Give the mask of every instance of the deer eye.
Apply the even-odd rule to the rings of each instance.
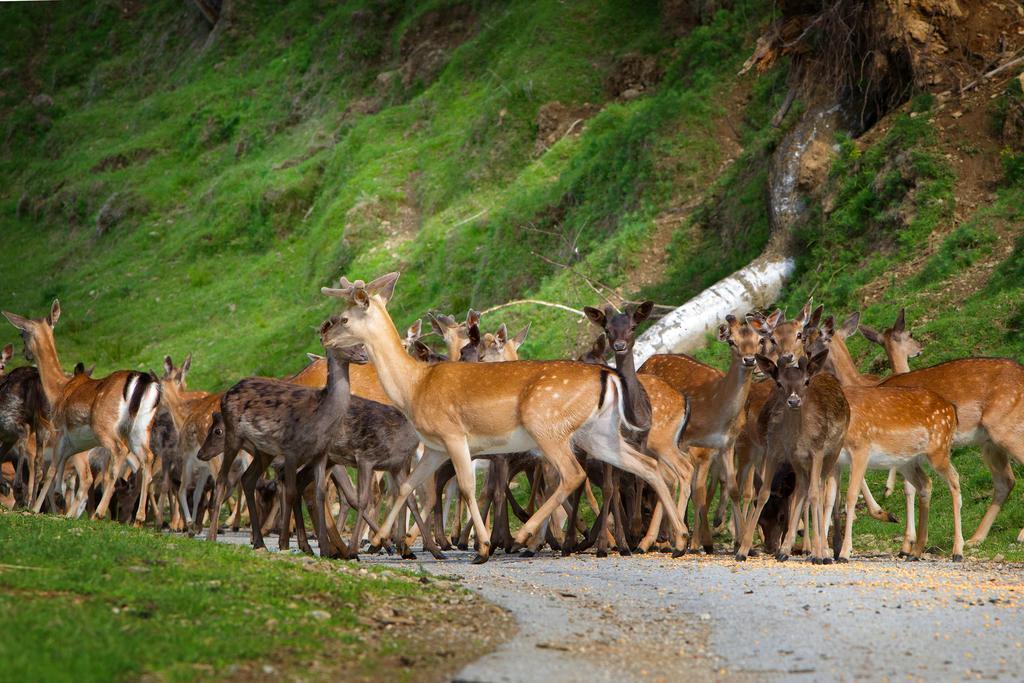
[[[806,381],[804,382],[805,386],[808,386],[809,384],[809,378],[804,380]]]
[[[782,389],[783,387],[782,383],[778,381],[776,381],[776,384],[778,388]]]

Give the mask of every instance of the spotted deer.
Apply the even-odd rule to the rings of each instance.
[[[790,464],[796,474],[796,487],[791,500],[787,531],[776,559],[785,560],[791,554],[801,510],[806,502],[810,510],[811,524],[809,542],[811,559],[814,564],[832,564],[833,558],[828,552],[825,532],[827,511],[825,490],[835,475],[835,467],[841,451],[850,419],[850,409],[838,380],[832,374],[820,372],[828,355],[826,350],[811,358],[801,357],[797,366],[780,367],[764,355],[757,356],[758,367],[775,382],[774,392],[758,416],[759,428],[764,434],[765,450],[762,466],[761,482],[772,482],[776,471],[782,463]],[[756,506],[743,522],[741,541],[736,553],[736,561],[744,561],[750,552],[755,528],[770,495],[770,485],[762,485],[758,493]]]
[[[301,492],[297,487],[297,473],[307,466],[312,470],[315,501],[312,513],[323,556],[349,556],[349,550],[338,534],[332,519],[325,515],[328,451],[344,424],[351,397],[348,368],[350,362],[366,362],[365,352],[360,347],[336,348],[327,348],[328,382],[322,390],[304,387],[283,380],[255,377],[243,379],[228,390],[221,399],[219,412],[213,414],[210,430],[196,457],[206,462],[219,453],[223,456],[222,474],[233,462],[241,449],[253,455],[253,461],[242,476],[242,486],[250,514],[254,548],[265,548],[255,495],[257,481],[276,458],[282,458],[284,491],[283,520],[294,513],[300,549],[311,554],[301,521]],[[289,525],[283,522],[278,546],[287,550],[289,542]],[[326,320],[320,330],[322,340],[334,324]]]
[[[868,468],[886,469],[892,467],[898,469],[913,488],[907,498],[907,521],[901,553],[912,559],[919,559],[927,543],[931,482],[921,465],[926,461],[946,480],[952,499],[954,533],[952,556],[955,562],[963,559],[963,539],[961,523],[961,496],[958,472],[951,462],[950,449],[957,430],[957,415],[953,406],[931,390],[914,387],[897,387],[854,384],[859,376],[844,340],[857,331],[859,314],[854,314],[838,329],[831,318],[825,320],[820,329],[808,328],[805,339],[809,356],[827,349],[830,368],[842,384],[850,409],[850,419],[840,464],[850,464],[850,476],[846,504],[846,522],[842,547],[838,559],[848,562],[852,549],[852,535],[856,499]],[[913,492],[918,500],[917,526],[913,528]]]
[[[42,318],[30,319],[5,311],[4,315],[22,334],[27,358],[37,360],[44,395],[51,407],[51,418],[56,434],[54,463],[32,508],[38,512],[58,472],[63,472],[68,456],[100,445],[111,452],[111,462],[106,472],[103,497],[94,513],[93,518],[101,518],[106,515],[116,481],[124,471],[129,452],[138,456],[142,475],[140,500],[134,523],[141,526],[146,519],[147,497],[155,458],[149,447],[150,431],[160,399],[159,382],[150,374],[131,371],[118,371],[102,379],[93,379],[83,373],[69,378],[62,371],[55,343],[53,331],[61,313],[59,302],[55,299],[48,315]]]
[[[577,443],[594,457],[639,475],[651,485],[665,506],[673,529],[676,551],[682,552],[684,529],[667,487],[656,467],[621,438],[619,428],[627,420],[622,413],[627,391],[618,375],[611,369],[568,361],[519,361],[500,363],[419,363],[403,351],[400,338],[387,310],[399,273],[391,273],[368,283],[342,278],[338,288],[322,288],[323,294],[342,299],[344,308],[334,316],[324,344],[329,348],[364,344],[390,398],[417,429],[426,451],[407,482],[400,488],[398,500],[373,540],[378,545],[390,530],[406,498],[447,459],[453,460],[461,494],[468,503],[479,546],[474,562],[486,562],[491,552],[490,536],[477,507],[471,461],[473,454],[508,453],[537,448],[559,473],[559,482],[553,492],[516,534],[515,543],[530,548],[544,522],[583,481],[584,474],[573,453],[572,444]]]
[[[921,387],[932,391],[954,406],[957,417],[957,430],[953,446],[975,445],[980,447],[983,460],[993,476],[993,491],[992,500],[976,530],[967,542],[968,546],[978,545],[985,540],[1000,510],[1014,487],[1015,479],[1010,463],[1010,457],[1024,465],[1024,366],[1012,359],[1000,358],[964,358],[910,371],[908,360],[918,345],[907,339],[904,320],[902,334],[890,329],[888,337],[880,335],[895,372],[899,369],[908,371],[883,379],[879,386],[896,387]],[[1017,536],[1018,542],[1024,542],[1024,528]],[[868,337],[877,343],[880,339]]]

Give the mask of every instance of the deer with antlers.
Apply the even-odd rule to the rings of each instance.
[[[560,480],[553,494],[537,509],[516,535],[516,543],[529,548],[537,539],[541,525],[585,477],[572,451],[575,442],[594,457],[639,475],[652,486],[665,506],[674,532],[676,550],[682,553],[684,529],[665,483],[653,462],[624,442],[618,431],[627,418],[622,414],[626,391],[620,377],[608,368],[567,361],[520,361],[501,363],[457,363],[421,364],[403,352],[400,338],[386,308],[400,274],[393,272],[368,283],[342,279],[338,288],[322,288],[324,294],[342,299],[345,305],[326,334],[327,348],[364,344],[380,375],[382,384],[392,401],[412,422],[425,446],[425,454],[399,492],[399,497],[373,542],[379,545],[390,530],[406,498],[447,459],[453,460],[460,491],[468,504],[479,544],[474,563],[486,562],[491,552],[490,536],[477,507],[471,461],[473,454],[508,453],[537,448],[558,472]]]
[[[134,453],[139,460],[142,477],[139,504],[135,519],[135,525],[142,525],[146,519],[147,497],[155,457],[149,447],[150,431],[160,399],[159,382],[150,374],[131,371],[119,371],[99,380],[81,374],[68,378],[62,370],[56,348],[53,331],[61,313],[59,302],[55,299],[48,316],[37,319],[30,319],[5,311],[4,315],[22,334],[27,358],[37,360],[44,395],[51,406],[51,418],[56,434],[56,448],[53,465],[33,507],[38,512],[57,474],[63,472],[68,456],[101,445],[111,452],[111,461],[106,473],[103,496],[93,516],[99,518],[105,516],[114,490],[114,483],[124,471],[129,453]]]
[[[985,540],[1000,510],[1014,486],[1015,480],[1009,457],[1024,465],[1024,366],[1014,360],[1003,358],[968,358],[949,361],[925,368],[910,371],[908,360],[918,345],[906,337],[905,320],[899,325],[902,329],[898,334],[895,326],[885,333],[872,335],[869,339],[883,345],[890,357],[893,368],[907,371],[884,379],[879,386],[894,387],[918,387],[930,390],[955,407],[957,420],[957,428],[953,446],[980,445],[982,458],[994,478],[992,500],[976,530],[967,543],[971,547]],[[1017,542],[1024,542],[1024,528],[1017,536]]]
[[[757,355],[757,365],[775,384],[773,394],[758,416],[759,430],[764,434],[765,450],[761,479],[764,483],[758,492],[757,503],[743,522],[741,541],[736,553],[736,561],[744,561],[749,554],[756,525],[770,496],[770,485],[779,466],[783,463],[791,464],[796,475],[796,487],[791,500],[787,531],[776,558],[784,561],[792,551],[801,510],[806,502],[811,510],[810,553],[813,564],[831,564],[833,559],[827,552],[826,527],[827,505],[825,492],[835,476],[835,466],[841,452],[850,419],[850,409],[838,380],[830,374],[821,372],[828,354],[826,350],[809,359],[805,356],[799,359],[797,366],[780,367],[764,355]]]

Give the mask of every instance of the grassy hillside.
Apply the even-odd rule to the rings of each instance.
[[[694,3],[704,12],[680,18],[668,2],[336,2],[240,3],[213,35],[191,3],[168,1],[8,4],[0,7],[0,63],[6,76],[0,102],[4,150],[0,155],[0,287],[4,309],[40,316],[57,295],[65,311],[56,335],[66,368],[81,359],[105,370],[158,367],[163,355],[195,352],[194,386],[221,388],[248,374],[281,374],[297,369],[317,343],[312,329],[331,307],[317,290],[343,274],[364,278],[401,268],[394,313],[401,325],[433,308],[457,314],[527,296],[577,306],[595,303],[594,282],[676,305],[759,254],[770,234],[766,194],[769,156],[803,108],[799,101],[778,128],[768,124],[788,91],[785,59],[763,75],[735,75],[773,16],[767,0]],[[1020,83],[1009,72],[955,99],[941,85],[901,103],[858,140],[842,138],[828,177],[812,194],[809,216],[797,231],[798,273],[779,302],[793,312],[811,295],[841,317],[860,309],[867,324],[885,328],[902,305],[926,352],[915,365],[978,354],[1024,358],[1024,141],[1006,136],[1007,120],[1022,116]],[[531,357],[559,357],[574,350],[590,333],[585,323],[560,310],[518,306],[488,316],[484,325],[535,323],[524,352]],[[957,458],[970,468],[972,505],[982,505],[991,484],[970,450]],[[849,344],[863,370],[887,372],[882,351],[857,337]],[[1024,508],[1016,503],[997,523],[996,536],[1004,546],[1024,520]],[[722,365],[725,347],[712,343],[700,356]]]

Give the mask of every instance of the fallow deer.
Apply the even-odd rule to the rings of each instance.
[[[481,314],[475,310],[469,309],[465,322],[457,323],[453,316],[430,312],[428,315],[433,331],[442,337],[446,345],[448,358],[453,360],[460,358],[460,352],[470,341],[470,328],[479,325]]]
[[[43,391],[38,369],[31,367],[19,367],[0,377],[0,462],[5,461],[14,448],[20,445],[23,455],[17,459],[14,468],[14,480],[15,498],[21,498],[24,505],[31,506],[36,493],[37,460],[42,454],[46,437],[50,429],[49,406]],[[11,354],[7,350],[13,348],[9,345],[4,350],[5,365]]]
[[[516,543],[529,547],[544,522],[585,477],[571,449],[574,441],[594,457],[641,476],[653,487],[666,507],[675,535],[675,548],[681,553],[684,529],[668,490],[655,465],[621,439],[619,431],[626,394],[619,375],[607,368],[566,361],[519,361],[503,363],[457,363],[421,364],[403,352],[399,335],[386,309],[399,274],[393,272],[368,283],[341,278],[340,288],[322,288],[324,294],[344,299],[345,305],[327,332],[327,347],[346,347],[364,343],[390,398],[414,425],[426,448],[423,457],[399,492],[399,497],[373,542],[378,546],[390,530],[406,498],[449,457],[454,464],[460,491],[468,503],[480,548],[473,562],[485,562],[491,554],[490,536],[477,507],[471,461],[473,454],[517,452],[537,447],[559,472],[560,480],[556,490],[517,532]]]
[[[952,360],[933,366],[896,374],[883,380],[879,386],[900,387],[921,387],[932,391],[954,406],[957,416],[957,431],[953,446],[975,445],[981,447],[981,456],[993,477],[993,498],[982,519],[967,545],[972,546],[984,542],[1001,508],[1014,486],[1015,479],[1009,460],[1011,456],[1019,463],[1024,464],[1024,366],[1012,359],[980,357]],[[917,345],[909,342],[900,334],[900,343],[894,343],[897,335],[891,334],[884,348],[892,353],[891,362],[894,369],[909,370],[908,361]],[[1024,528],[1017,536],[1017,542],[1024,542]]]
[[[301,503],[296,480],[298,469],[312,467],[315,502],[312,512],[323,556],[348,555],[348,549],[337,533],[333,520],[325,516],[326,468],[328,451],[343,425],[351,397],[348,379],[349,362],[365,362],[365,352],[358,348],[341,349],[327,348],[328,382],[322,390],[303,387],[281,380],[256,377],[244,379],[227,391],[221,399],[220,412],[214,414],[210,432],[196,457],[206,461],[220,452],[224,458],[222,470],[232,464],[241,448],[253,455],[253,461],[242,476],[242,486],[250,512],[254,548],[265,548],[255,497],[256,483],[275,458],[283,458],[284,514],[294,513],[301,550],[311,552],[301,524]],[[288,524],[282,524],[279,547],[287,550],[289,539]],[[327,320],[321,327],[322,339],[335,324]]]
[[[683,516],[691,485],[692,467],[690,460],[679,451],[678,444],[687,427],[690,411],[687,399],[662,379],[653,374],[637,375],[633,354],[637,326],[647,319],[653,309],[653,302],[646,301],[621,313],[615,313],[609,306],[602,310],[590,306],[583,309],[590,321],[602,330],[614,355],[617,368],[627,389],[630,401],[625,407],[631,424],[647,428],[636,434],[636,445],[651,452],[670,467],[666,473],[670,480],[675,480],[681,491],[678,515]],[[637,546],[641,552],[647,552],[657,539],[663,516],[662,505],[657,502],[648,530]],[[610,502],[606,492],[606,501],[601,510],[602,527],[606,526]]]
[[[825,492],[828,481],[835,477],[835,466],[842,449],[850,418],[850,409],[838,380],[830,374],[820,372],[828,355],[827,350],[809,359],[802,357],[797,365],[781,368],[765,356],[757,355],[757,366],[776,383],[773,393],[758,417],[759,427],[764,432],[765,448],[761,482],[772,482],[780,464],[788,462],[796,473],[797,482],[790,509],[788,530],[776,558],[784,561],[792,551],[799,515],[806,499],[810,510],[811,524],[809,544],[812,563],[832,564],[833,558],[828,554],[825,534],[826,500]],[[762,485],[758,493],[757,504],[744,521],[741,541],[736,554],[737,561],[744,561],[749,553],[756,524],[770,496],[770,485]]]
[[[524,343],[530,328],[529,324],[519,331],[514,338],[509,339],[506,325],[503,323],[493,334],[489,333],[484,335],[480,341],[480,360],[484,362],[513,361],[519,359],[518,352],[519,347]]]
[[[870,341],[880,345],[885,349],[893,375],[905,373],[910,371],[908,359],[918,357],[924,349],[921,345],[905,327],[905,309],[901,308],[898,313],[894,325],[881,333],[866,325],[860,325],[860,330],[863,336]],[[895,489],[896,481],[896,469],[892,468],[889,472],[885,486],[884,497],[888,498]]]
[[[732,453],[733,446],[744,424],[744,412],[755,366],[755,354],[764,351],[773,330],[773,321],[753,315],[746,325],[730,314],[719,328],[719,339],[729,345],[732,354],[727,374],[684,355],[654,355],[640,367],[639,375],[650,374],[660,377],[679,393],[688,397],[692,411],[687,428],[681,439],[680,448],[689,448],[695,472],[693,495],[695,509],[694,532],[691,542],[696,548],[697,538],[707,554],[714,551],[708,520],[707,475],[712,454],[722,459],[734,517],[739,518],[739,496]]]
[[[53,467],[33,507],[37,512],[57,473],[63,473],[67,457],[98,445],[111,451],[111,464],[107,472],[103,497],[94,513],[96,519],[105,516],[114,488],[114,481],[120,477],[127,463],[128,453],[133,453],[139,458],[142,475],[140,500],[135,525],[143,524],[146,517],[148,488],[151,480],[154,457],[149,445],[151,425],[159,403],[159,383],[151,374],[120,370],[98,381],[83,374],[67,378],[61,368],[52,331],[60,315],[59,302],[55,299],[48,315],[44,318],[30,319],[8,312],[3,313],[12,324],[22,332],[27,358],[37,360],[43,391],[51,408],[51,417],[57,436]]]
[[[830,317],[823,323],[822,328],[805,334],[808,355],[828,349],[829,365],[843,386],[851,414],[841,461],[848,461],[851,473],[848,488],[845,533],[838,560],[848,562],[852,548],[852,534],[856,499],[868,468],[897,468],[914,488],[918,499],[917,528],[914,532],[912,499],[908,497],[908,517],[902,552],[911,559],[919,559],[926,545],[931,489],[931,481],[920,465],[925,460],[945,479],[950,490],[953,508],[954,539],[952,555],[954,561],[962,560],[963,546],[959,476],[950,459],[950,450],[957,428],[956,412],[952,405],[930,390],[913,387],[896,387],[853,384],[859,376],[845,343],[847,336],[856,332],[859,315],[855,314],[838,330]]]

